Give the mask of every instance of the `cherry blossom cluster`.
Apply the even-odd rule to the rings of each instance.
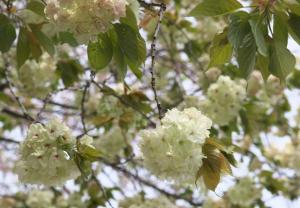
[[[18,175],[20,181],[24,183],[35,184],[41,184],[51,186],[62,185],[66,181],[77,177],[81,174],[75,163],[67,153],[69,149],[75,148],[74,147],[76,140],[71,134],[70,129],[62,122],[55,118],[48,122],[45,126],[39,123],[30,124],[27,136],[20,146],[20,159],[16,162],[15,171]]]
[[[201,106],[202,111],[212,119],[214,123],[218,124],[222,126],[227,125],[237,117],[244,101],[246,97],[246,84],[245,80],[231,80],[231,78],[227,76],[220,76],[215,83],[211,84],[207,92],[207,99],[202,101]]]
[[[55,24],[57,28],[66,31],[72,32],[80,43],[88,43],[90,39],[96,36],[101,32],[105,32],[109,30],[110,27],[113,22],[119,20],[120,17],[124,17],[126,14],[126,7],[127,3],[126,0],[48,0],[47,5],[45,9],[45,13],[49,20]]]
[[[201,167],[204,156],[202,152],[202,147],[206,139],[209,135],[209,130],[212,124],[212,121],[195,108],[188,108],[180,111],[175,108],[167,112],[165,116],[162,120],[162,125],[154,129],[141,131],[141,135],[140,148],[143,155],[144,163],[145,167],[158,177],[167,180],[174,182],[188,184],[194,184],[197,171]]]

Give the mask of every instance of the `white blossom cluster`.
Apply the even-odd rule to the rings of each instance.
[[[86,201],[82,200],[82,194],[78,192],[74,192],[68,196],[68,198],[63,197],[65,196],[60,196],[56,199],[55,208],[85,208],[89,205],[86,204]]]
[[[38,190],[34,190],[29,193],[27,198],[26,201],[26,205],[31,208],[55,208],[52,203],[54,198],[54,195],[52,191],[44,191]]]
[[[176,205],[166,198],[161,196],[156,198],[150,199],[145,199],[140,195],[139,195],[134,196],[134,197],[126,199],[120,202],[119,207],[122,208],[178,208]]]
[[[102,152],[105,157],[111,161],[114,161],[122,152],[122,150],[126,148],[128,144],[126,143],[126,139],[122,132],[122,130],[120,127],[116,126],[114,126],[106,133],[102,136],[95,140],[94,143],[95,148]]]
[[[32,97],[45,98],[53,89],[57,81],[57,78],[55,73],[56,67],[56,59],[52,57],[45,53],[39,58],[39,61],[33,60],[28,60],[17,70],[15,78],[15,82],[20,92]]]
[[[208,116],[213,120],[213,122],[223,126],[228,124],[234,119],[238,116],[238,114],[242,107],[243,102],[246,97],[246,84],[241,80],[237,81],[231,80],[231,78],[227,76],[220,76],[215,83],[211,84],[207,92],[207,99],[201,102],[201,110]]]
[[[76,140],[71,134],[69,128],[64,124],[55,118],[44,126],[39,123],[32,124],[29,129],[27,136],[20,146],[20,160],[16,162],[15,171],[18,175],[20,181],[24,183],[39,184],[50,186],[62,185],[65,181],[79,177],[80,173],[74,161],[70,159],[69,155],[64,151],[74,147]]]
[[[86,114],[87,121],[97,126],[102,126],[102,125],[110,122],[113,123],[119,123],[126,124],[126,127],[134,129],[139,129],[145,126],[147,122],[140,113],[136,112],[133,108],[127,107],[122,103],[120,102],[118,98],[111,96],[91,96],[85,104]],[[81,95],[77,95],[75,103],[79,104],[81,101]],[[121,97],[121,93],[120,94]]]
[[[245,177],[245,178],[240,179],[235,186],[228,190],[227,194],[229,198],[231,203],[235,205],[239,205],[243,207],[251,207],[251,206],[256,200],[261,198],[261,190],[257,188],[253,182],[249,177]]]
[[[297,171],[300,171],[300,145],[292,142],[288,141],[280,148],[273,143],[265,147],[264,148],[264,152],[266,157],[278,163],[284,167],[287,167],[293,169]]]
[[[75,36],[79,43],[88,43],[89,40],[96,36],[101,32],[107,32],[113,22],[119,20],[120,17],[124,17],[126,14],[126,7],[127,3],[126,0],[48,0],[47,5],[45,9],[45,13],[48,18],[56,25],[58,29],[62,29],[66,31],[72,32]]]
[[[155,175],[162,179],[166,179],[167,180],[185,184],[195,184],[195,177],[198,170],[202,164],[202,160],[204,156],[202,152],[202,146],[209,135],[209,130],[212,124],[211,120],[205,116],[195,108],[189,108],[182,111],[175,109],[168,111],[162,121],[162,125],[154,129],[141,131],[142,140],[140,142],[140,148],[143,155],[144,163],[145,167]]]

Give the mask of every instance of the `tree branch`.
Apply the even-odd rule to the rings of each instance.
[[[151,65],[149,71],[150,69],[151,77],[151,84],[152,90],[154,94],[154,98],[157,106],[159,117],[160,120],[161,118],[162,120],[163,116],[161,105],[158,98],[156,87],[155,70],[154,71],[155,66],[156,50],[156,42],[157,38],[160,28],[165,10],[166,10],[166,5],[162,3],[160,5],[160,9],[158,13],[159,19],[156,25],[155,31],[154,32],[152,41],[151,46]]]
[[[202,206],[203,203],[201,202],[196,202],[192,199],[187,198],[180,194],[172,193],[168,191],[158,187],[156,185],[149,181],[142,178],[136,174],[133,173],[126,169],[115,164],[113,164],[103,161],[104,163],[105,164],[109,166],[115,170],[122,173],[127,176],[127,177],[132,178],[140,183],[141,183],[165,195],[174,199],[178,199],[183,200],[194,206]]]

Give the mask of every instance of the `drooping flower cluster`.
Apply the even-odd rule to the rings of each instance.
[[[56,68],[56,62],[55,58],[51,57],[45,52],[40,58],[38,62],[35,60],[27,60],[24,65],[21,66],[17,72],[14,80],[20,92],[32,97],[45,98],[53,89],[55,85],[57,80],[55,72]]]
[[[209,88],[207,94],[207,99],[202,101],[201,108],[205,114],[209,116],[214,122],[222,126],[229,124],[232,120],[238,116],[238,114],[242,107],[243,102],[246,97],[246,89],[245,84],[243,80],[237,81],[233,81],[230,77],[226,76],[220,76],[216,83],[213,83]]]
[[[189,108],[182,111],[175,109],[168,111],[162,121],[162,126],[160,126],[155,129],[141,131],[142,140],[140,142],[140,146],[144,161],[144,166],[159,178],[186,184],[194,184],[196,173],[202,164],[202,160],[204,156],[202,152],[202,146],[209,135],[209,130],[212,124],[211,120],[205,116],[195,108]]]
[[[107,32],[113,22],[126,15],[126,0],[48,0],[47,7],[46,5],[45,12],[46,16],[56,25],[58,29],[62,29],[66,31],[72,32],[80,43],[88,43],[89,40],[101,32]]]
[[[117,126],[115,126],[102,136],[95,140],[94,144],[95,148],[102,152],[103,154],[108,160],[113,161],[119,156],[123,149],[124,150],[127,146],[126,139],[122,132],[121,128]]]
[[[166,198],[161,196],[156,198],[150,199],[146,199],[140,195],[136,195],[136,196],[129,198],[126,199],[120,202],[119,207],[122,208],[177,208],[177,206],[169,200]]]
[[[252,180],[248,177],[247,177],[240,179],[235,186],[228,190],[227,194],[229,198],[231,203],[235,205],[239,205],[243,207],[251,207],[251,206],[255,201],[261,197],[261,191],[259,188],[255,187],[255,185]]]
[[[67,180],[76,178],[80,173],[75,163],[70,158],[66,151],[74,147],[76,141],[74,137],[72,136],[68,127],[57,119],[53,119],[44,126],[38,123],[30,125],[27,136],[21,145],[20,152],[21,159],[16,162],[15,171],[18,175],[20,181],[24,183],[37,184],[43,184],[49,186],[61,185]]]
[[[52,204],[53,198],[54,200],[54,195],[52,191],[48,191],[32,190],[28,195],[28,197],[26,201],[26,205],[31,208],[54,208],[54,206]]]

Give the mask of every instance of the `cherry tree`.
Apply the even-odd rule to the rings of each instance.
[[[72,208],[91,207],[150,208],[187,208],[191,207],[222,208],[276,207],[270,203],[275,197],[293,204],[300,196],[300,112],[295,111],[297,100],[289,94],[300,88],[300,75],[297,55],[290,47],[299,48],[300,40],[300,0],[294,0],[148,0],[0,0],[0,188],[0,208]]]

